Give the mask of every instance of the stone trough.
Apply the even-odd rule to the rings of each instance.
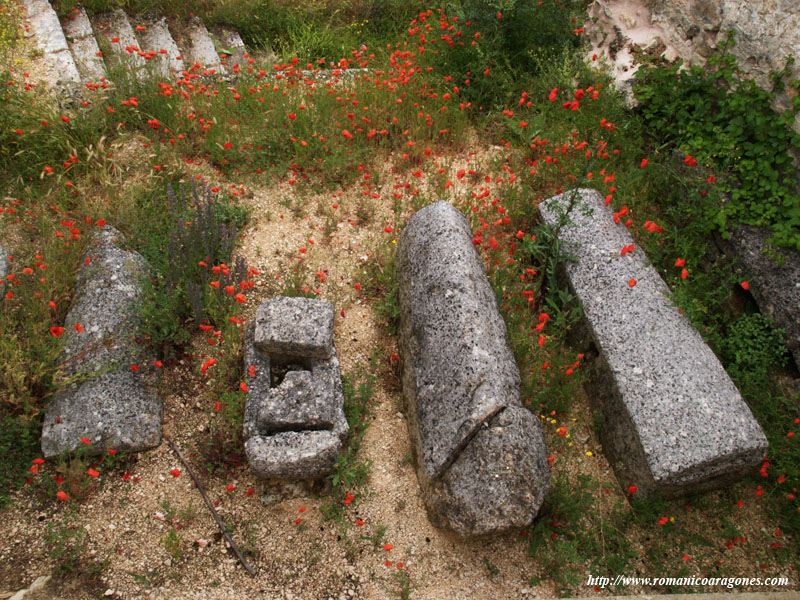
[[[669,289],[639,249],[621,256],[621,249],[634,243],[626,227],[614,223],[612,210],[597,191],[586,189],[553,197],[538,206],[544,223],[556,228],[572,203],[559,234],[573,260],[563,262],[564,279],[583,305],[585,338],[599,352],[592,369],[592,393],[604,416],[602,435],[605,451],[625,489],[634,484],[642,496],[655,493],[670,496],[711,489],[741,475],[760,462],[768,448],[764,433],[714,353],[673,303]]]
[[[313,299],[280,297],[265,301],[257,310],[256,318],[246,330],[244,364],[248,389],[244,420],[245,451],[252,471],[260,479],[297,480],[311,480],[323,478],[333,472],[349,428],[344,413],[344,402],[339,364],[333,341],[334,310],[331,304]],[[272,378],[284,377],[273,386]]]
[[[548,453],[538,419],[522,406],[519,395],[520,378],[494,294],[472,242],[472,235],[465,216],[446,202],[436,202],[414,214],[398,241],[397,265],[400,311],[400,346],[403,362],[403,391],[406,401],[410,434],[416,455],[417,473],[429,517],[434,525],[452,530],[464,536],[493,534],[526,526],[534,519],[549,489],[550,473],[547,461]]]
[[[138,326],[135,315],[142,282],[149,272],[149,266],[141,255],[123,249],[124,238],[118,231],[106,225],[94,235],[83,258],[72,303],[64,324],[62,353],[60,357],[60,374],[64,382],[62,389],[47,401],[42,436],[42,451],[47,458],[82,447],[91,454],[99,454],[108,449],[131,452],[153,448],[161,443],[162,401],[155,390],[153,357],[136,342]],[[92,444],[86,445],[82,438],[86,439]]]

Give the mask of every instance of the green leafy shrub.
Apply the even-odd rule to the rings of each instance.
[[[206,186],[182,187],[176,192],[170,184],[165,198],[148,198],[143,201],[143,211],[162,211],[164,218],[155,217],[155,226],[139,234],[138,239],[142,252],[154,268],[155,276],[145,287],[139,314],[146,338],[166,352],[170,344],[182,344],[188,339],[187,320],[192,317],[196,324],[212,323],[219,327],[233,315],[239,302],[244,301],[236,294],[247,288],[247,270],[244,260],[240,259],[229,267],[226,263],[231,261],[239,227],[246,221],[247,213],[245,209],[213,194]]]
[[[721,54],[711,58],[707,69],[696,67],[683,70],[680,63],[673,66],[647,65],[637,72],[636,96],[641,104],[639,109],[650,133],[688,155],[693,155],[700,166],[710,167],[718,174],[719,181],[708,181],[708,194],[698,195],[694,215],[703,222],[707,230],[718,229],[724,232],[733,224],[746,224],[771,227],[777,244],[800,248],[800,199],[793,159],[800,144],[800,136],[791,129],[795,116],[800,110],[800,102],[796,97],[792,109],[779,114],[769,106],[775,94],[759,88],[754,81],[742,79],[733,57],[727,50],[734,44],[732,34],[727,42],[720,44]],[[774,91],[782,89],[793,62],[791,56],[782,71],[773,74]]]
[[[16,419],[0,414],[0,456],[5,457],[0,463],[0,509],[4,508],[10,501],[9,492],[23,484],[30,474],[29,469],[32,463],[32,459],[36,457],[39,451],[40,433],[38,420],[29,423],[22,419]]]
[[[783,332],[779,329],[766,317],[759,313],[747,314],[746,312],[728,326],[727,333],[721,344],[721,351],[729,373],[743,391],[759,388],[768,378],[768,370],[777,366],[783,366],[787,359],[787,351],[783,341]]]

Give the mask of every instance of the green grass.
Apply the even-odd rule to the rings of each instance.
[[[33,477],[29,470],[33,463],[33,459],[39,456],[40,433],[38,420],[27,422],[22,419],[0,414],[0,454],[5,458],[0,464],[0,509],[6,508],[11,502],[10,491],[21,486],[27,478]]]
[[[329,501],[322,506],[321,510],[326,519],[334,519],[343,523],[346,504],[359,498],[361,490],[368,480],[371,468],[371,462],[365,459],[360,453],[362,441],[369,424],[369,404],[374,394],[375,379],[371,372],[363,371],[354,377],[342,377],[344,396],[344,409],[346,418],[350,427],[350,433],[341,454],[337,459],[335,471],[330,477],[331,489]]]

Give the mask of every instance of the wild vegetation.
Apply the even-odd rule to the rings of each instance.
[[[13,253],[0,304],[0,503],[11,512],[22,497],[68,506],[91,499],[97,472],[108,482],[131,475],[123,458],[71,456],[43,464],[38,451],[43,406],[59,385],[59,341],[81,255],[98,225],[114,224],[154,267],[139,316],[165,370],[187,377],[211,400],[198,448],[209,475],[223,480],[242,459],[241,419],[248,386],[241,365],[241,326],[265,292],[318,296],[336,301],[332,281],[303,267],[311,245],[286,249],[295,266],[262,292],[254,289],[258,272],[239,255],[239,238],[253,216],[252,189],[275,184],[292,191],[285,212],[326,218],[321,244],[329,242],[347,207],[357,219],[348,225],[374,232],[375,248],[356,281],[339,282],[373,307],[392,337],[398,314],[393,260],[396,237],[411,214],[432,200],[450,200],[467,215],[501,308],[520,369],[524,401],[541,419],[552,454],[553,490],[540,516],[524,534],[537,573],[530,585],[550,585],[561,595],[581,592],[585,567],[595,574],[778,576],[797,571],[800,528],[800,417],[797,392],[783,382],[798,378],[776,325],[760,313],[728,258],[713,253],[713,236],[739,223],[767,225],[780,245],[800,248],[800,200],[792,174],[799,139],[789,126],[798,108],[780,115],[767,105],[770,94],[741,79],[724,47],[710,74],[655,62],[642,69],[636,91],[640,108],[628,110],[601,67],[584,60],[582,41],[585,1],[502,2],[457,0],[440,9],[404,1],[290,4],[266,0],[171,2],[118,1],[130,11],[157,9],[178,17],[193,12],[236,27],[255,51],[235,84],[204,80],[192,72],[168,82],[117,71],[75,106],[59,106],[31,85],[15,63],[5,60],[0,101],[0,242]],[[577,186],[598,188],[674,292],[676,302],[719,356],[768,436],[771,449],[759,472],[717,492],[675,501],[641,500],[589,465],[605,460],[575,439],[594,434],[599,422],[582,393],[584,357],[569,342],[581,311],[574,297],[558,285],[554,266],[562,254],[553,232],[538,222],[536,203]],[[398,357],[376,358],[345,384],[352,437],[326,492],[324,516],[347,524],[346,507],[368,494],[370,464],[359,454],[375,387],[397,387]],[[80,560],[80,531],[69,525],[51,531],[56,568],[66,575]],[[177,527],[164,533],[162,543],[177,564],[187,561]],[[19,34],[0,19],[0,50],[20,48]],[[414,594],[412,576],[400,570],[395,591],[404,598]],[[98,12],[118,3],[94,0],[86,8]],[[199,182],[192,169],[200,164],[212,176]],[[277,53],[276,62],[259,61],[267,46]],[[689,588],[655,586],[655,592],[693,591]],[[788,85],[786,71],[775,74],[775,86]],[[379,203],[389,207],[390,217],[376,218]],[[469,152],[479,155],[472,166],[460,167]],[[91,577],[105,566],[102,559],[91,563]],[[14,4],[0,0],[0,12],[14,11]],[[749,520],[765,525],[752,535]],[[356,543],[343,525],[341,538]],[[492,557],[486,577],[496,575]]]

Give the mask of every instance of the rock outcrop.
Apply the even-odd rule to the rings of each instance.
[[[688,65],[704,65],[730,31],[734,31],[736,44],[731,50],[746,77],[754,79],[759,86],[770,91],[772,87],[769,72],[784,69],[787,54],[800,59],[800,11],[794,0],[642,0],[595,0],[589,9],[586,31],[591,44],[590,55],[597,54],[609,62],[618,86],[630,96],[630,83],[635,72],[634,55],[640,50],[652,55],[660,55],[671,61],[679,57]],[[791,98],[798,93],[790,88],[777,95],[774,107],[784,109],[791,107]],[[792,78],[800,78],[800,62],[792,68]],[[795,129],[800,132],[800,114],[795,121]]]

